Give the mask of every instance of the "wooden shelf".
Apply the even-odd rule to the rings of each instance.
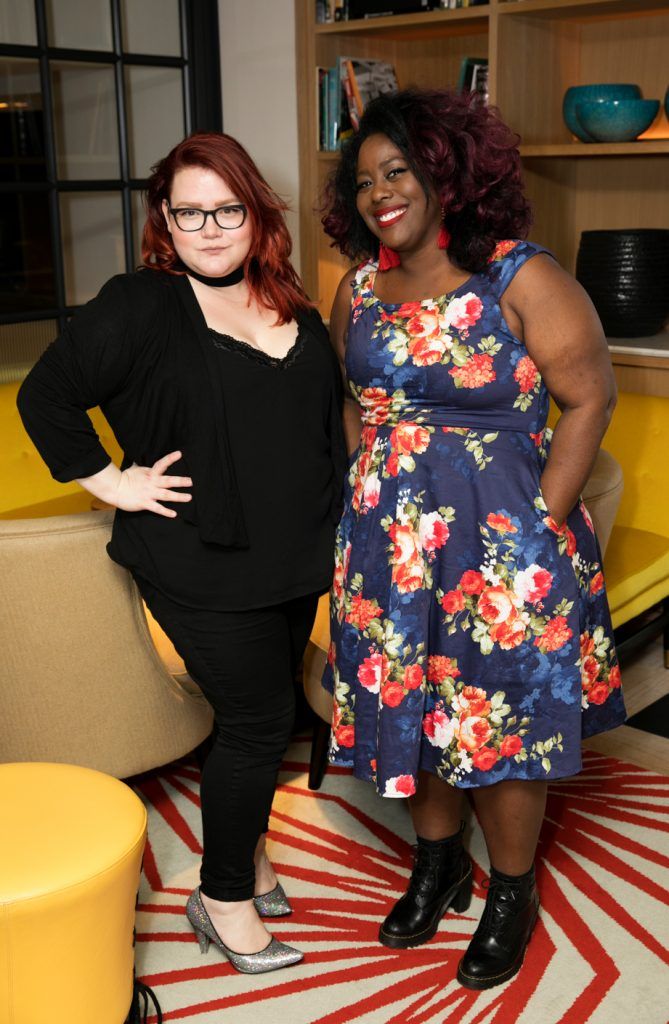
[[[497,6],[497,10],[501,16],[544,15],[553,19],[571,19],[602,15],[638,15],[643,13],[667,9],[667,0],[506,0]]]
[[[339,152],[318,152],[318,92],[304,84],[314,81],[315,67],[333,67],[342,55],[384,60],[394,65],[400,87],[455,88],[464,57],[488,58],[490,100],[521,139],[525,184],[535,216],[531,239],[547,247],[567,270],[573,272],[582,231],[631,227],[669,227],[669,206],[665,199],[669,168],[669,124],[662,116],[654,123],[647,138],[627,143],[583,143],[570,139],[562,117],[562,101],[568,86],[593,82],[636,82],[645,97],[663,97],[666,86],[666,55],[669,50],[669,0],[494,0],[487,6],[315,25],[313,0],[296,0],[301,201],[300,218],[301,270],[307,291],[327,314],[347,261],[332,247],[313,211],[326,178],[339,158]],[[658,368],[629,364],[629,360],[659,359],[667,372],[658,375],[669,382],[669,357],[616,353],[614,359],[628,359],[616,369],[627,375],[652,375]]]
[[[621,143],[568,143],[524,145],[519,146],[522,158],[548,158],[552,157],[585,158],[592,158],[614,156],[630,156],[641,157],[651,155],[669,154],[669,139],[656,139]],[[332,157],[337,154],[324,154]]]
[[[487,22],[489,15],[489,5],[451,10],[436,10],[413,14],[397,15],[320,24],[315,25],[315,35],[371,35],[386,34],[390,37],[400,33],[404,36],[408,34],[420,34],[422,30],[428,29],[430,37],[441,30],[445,32],[463,23],[480,22]]]

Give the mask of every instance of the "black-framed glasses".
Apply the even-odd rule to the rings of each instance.
[[[245,221],[247,214],[247,207],[243,204],[228,204],[212,210],[206,210],[195,208],[169,208],[169,212],[173,216],[178,228],[183,231],[198,231],[203,229],[209,216],[212,216],[216,224],[221,228],[226,230],[235,229],[241,227]]]

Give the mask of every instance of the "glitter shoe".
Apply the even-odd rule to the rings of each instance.
[[[207,953],[210,942],[214,943],[237,971],[249,974],[258,974],[280,969],[300,962],[303,958],[303,953],[296,949],[280,942],[273,936],[266,948],[254,954],[245,954],[237,953],[227,947],[219,937],[202,902],[198,888],[191,893],[186,906],[186,915],[198,939],[201,953]]]
[[[287,915],[292,913],[292,908],[289,902],[281,884],[278,882],[274,889],[265,894],[259,895],[254,897],[254,905],[260,917],[277,917]]]

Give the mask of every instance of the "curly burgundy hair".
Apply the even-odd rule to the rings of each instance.
[[[185,272],[173,245],[162,211],[163,200],[170,201],[170,191],[174,175],[185,167],[204,167],[219,175],[247,208],[247,214],[252,230],[251,246],[244,267],[245,277],[253,298],[278,313],[278,325],[290,321],[298,310],[313,308],[290,261],[292,244],[284,216],[287,205],[270,187],[245,149],[231,135],[215,132],[202,132],[190,135],[176,146],[152,168],[145,201],[147,216],[142,238],[142,259],[145,267],[174,274]]]
[[[444,221],[450,235],[449,254],[462,269],[475,272],[483,269],[497,242],[504,239],[525,237],[531,222],[530,206],[524,195],[518,147],[519,139],[500,118],[496,110],[486,107],[477,94],[438,90],[407,89],[396,94],[381,96],[368,104],[355,135],[343,146],[339,162],[326,184],[323,195],[322,225],[342,254],[355,261],[377,255],[379,243],[356,211],[356,174],[359,149],[367,137],[377,134],[385,135],[401,150],[426,193],[435,190],[445,212]]]

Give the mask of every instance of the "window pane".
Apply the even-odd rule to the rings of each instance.
[[[120,177],[116,104],[113,67],[81,63],[51,62],[54,100],[54,113],[58,174],[62,179],[116,178]]]
[[[53,258],[47,194],[39,192],[25,193],[0,193],[0,309],[4,314],[52,307],[56,305],[55,285],[53,271]]]
[[[136,267],[142,265],[141,245],[142,235],[144,224],[146,220],[146,213],[143,202],[143,192],[135,190],[131,193],[132,201],[133,243],[133,262]]]
[[[182,81],[181,70],[172,68],[131,66],[126,68],[126,90],[128,114],[128,128],[131,177],[148,178],[151,166],[166,155],[173,146],[183,138],[184,132]]]
[[[14,0],[0,0],[0,42],[15,45],[36,45],[37,41],[36,32],[34,3]]]
[[[57,323],[53,320],[0,325],[0,384],[16,381],[23,379],[46,348],[58,333]]]
[[[66,303],[71,306],[85,303],[97,293],[104,282],[114,275],[125,271],[124,246],[121,197],[119,193],[93,192],[89,193],[61,193],[60,202],[66,294]]]
[[[125,52],[132,53],[153,54],[165,56],[181,56],[181,45],[178,0],[122,0],[123,47]]]
[[[0,61],[0,181],[21,181],[46,180],[46,171],[42,103],[38,61],[6,58]]]
[[[112,50],[111,3],[107,0],[87,0],[83,3],[79,0],[47,0],[48,39],[51,46],[99,50]],[[27,0],[21,0],[22,6]]]

